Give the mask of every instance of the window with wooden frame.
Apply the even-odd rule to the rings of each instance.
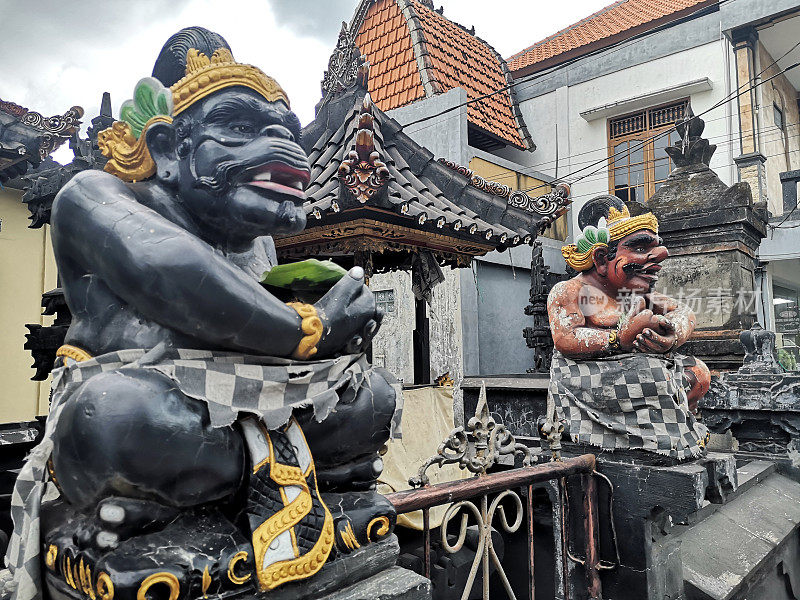
[[[664,149],[680,138],[675,130],[653,140],[649,138],[670,129],[686,115],[688,107],[688,99],[670,104],[645,110],[608,120],[609,183],[609,193],[618,197],[624,201],[634,201],[643,203],[658,190],[674,167]]]

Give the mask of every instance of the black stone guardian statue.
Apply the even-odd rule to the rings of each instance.
[[[383,466],[378,452],[389,437],[396,415],[396,384],[389,374],[371,369],[362,354],[382,320],[361,269],[355,267],[314,304],[283,303],[258,283],[276,262],[272,234],[298,232],[305,226],[304,191],[310,176],[307,158],[299,143],[300,124],[279,84],[255,67],[236,63],[224,38],[198,27],[176,33],[163,47],[151,77],[138,82],[133,100],[123,104],[120,120],[99,136],[100,146],[109,161],[104,171],[85,171],[74,177],[55,199],[52,212],[52,239],[61,281],[73,319],[54,371],[52,405],[44,439],[20,473],[13,500],[14,534],[6,561],[5,592],[17,600],[81,598],[92,600],[171,600],[265,593],[289,582],[311,577],[335,557],[390,534],[396,518],[391,505],[373,490]]]

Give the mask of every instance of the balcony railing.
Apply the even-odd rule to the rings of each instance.
[[[422,510],[422,545],[420,553],[418,536],[411,544],[414,568],[434,583],[434,598],[489,599],[491,590],[495,597],[504,590],[510,600],[525,597],[536,600],[537,583],[542,583],[539,598],[569,600],[571,588],[580,598],[601,599],[600,569],[614,568],[615,564],[599,561],[597,481],[611,482],[595,471],[595,456],[585,455],[561,460],[560,444],[550,444],[553,462],[534,464],[546,456],[518,442],[503,424],[488,412],[485,382],[481,388],[475,414],[464,427],[455,428],[409,482],[413,489],[386,495],[400,515]],[[426,472],[431,467],[452,464],[477,475],[473,478],[431,485]],[[537,575],[534,568],[536,543],[545,552],[549,572]],[[437,578],[432,578],[432,530],[437,528],[440,540],[436,547]],[[512,459],[520,468],[488,473],[490,468],[500,466],[504,458]],[[583,565],[584,579],[576,583],[570,572],[570,562]],[[440,574],[458,561],[459,576],[445,578]],[[582,513],[582,524],[571,523],[570,513]],[[572,545],[584,547],[584,558],[576,557]],[[445,507],[437,512],[437,521],[432,528],[431,509]],[[575,494],[577,477],[580,481],[582,505]],[[479,573],[483,592],[479,595],[475,589]],[[609,488],[609,515],[614,491]],[[553,439],[559,438],[563,428],[556,428]],[[526,551],[520,551],[523,533]],[[524,522],[525,530],[518,535]]]

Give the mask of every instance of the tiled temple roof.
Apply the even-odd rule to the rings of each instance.
[[[574,57],[611,44],[656,27],[668,21],[685,16],[705,6],[715,4],[717,0],[621,0],[614,3],[511,56],[508,60],[508,68],[517,76],[533,72]]]
[[[465,89],[470,99],[482,98],[468,105],[467,114],[469,123],[505,143],[521,148],[534,147],[511,90],[502,90],[485,98],[481,96],[500,90],[512,81],[505,61],[491,46],[468,30],[444,17],[427,2],[414,0],[362,0],[349,29],[355,44],[370,65],[369,92],[377,107],[386,111],[459,87]]]
[[[433,230],[445,228],[466,231],[477,240],[491,241],[495,245],[511,246],[520,244],[529,233],[526,222],[507,220],[505,226],[499,222],[488,223],[478,213],[449,200],[418,165],[416,170],[409,166],[404,150],[412,151],[408,159],[425,160],[426,165],[439,169],[432,154],[424,158],[425,151],[400,132],[398,124],[373,105],[367,94],[361,101],[354,105],[347,118],[337,130],[317,140],[309,156],[312,167],[312,182],[307,191],[310,202],[308,209],[310,224],[328,211],[338,212],[346,202],[340,198],[340,182],[357,169],[363,158],[368,165],[370,155],[377,155],[371,162],[382,167],[372,180],[367,182],[364,193],[357,193],[360,203],[373,202],[379,206],[409,217],[422,226],[430,221]],[[393,134],[389,140],[384,139],[384,128]],[[379,189],[385,189],[385,197],[376,198]],[[383,182],[382,186],[373,185]]]
[[[475,256],[533,241],[536,232],[551,222],[568,202],[566,189],[562,188],[539,199],[532,199],[522,192],[512,192],[503,186],[494,187],[462,168],[438,160],[403,132],[401,126],[373,104],[364,84],[365,75],[359,83],[333,95],[320,105],[317,117],[303,132],[303,140],[311,165],[311,182],[306,191],[309,200],[305,206],[308,219],[306,230],[298,235],[275,240],[280,254],[286,256],[289,248],[296,249],[289,256],[300,257],[308,246],[318,244],[313,254],[324,255],[325,251],[320,244],[330,243],[336,237],[343,238],[355,222],[386,223],[383,233],[370,232],[376,252],[427,249],[436,253],[442,263],[464,267]]]

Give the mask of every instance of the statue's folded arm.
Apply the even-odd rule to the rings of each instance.
[[[59,264],[69,263],[75,270],[98,275],[108,287],[127,304],[134,306],[149,319],[221,348],[239,349],[277,356],[288,356],[301,340],[300,318],[296,311],[280,301],[200,239],[138,202],[123,184],[108,174],[87,171],[76,176],[57,197],[52,212],[54,250]],[[61,222],[68,223],[70,227],[58,227]],[[86,244],[85,240],[95,240],[95,244]]]

